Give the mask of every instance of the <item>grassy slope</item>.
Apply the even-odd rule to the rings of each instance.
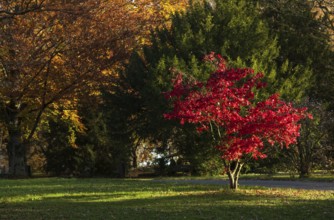
[[[16,180],[0,180],[0,219],[133,219],[137,220],[142,219],[148,220],[153,219],[273,219],[334,219],[334,192],[282,189],[250,188],[243,187],[237,192],[232,192],[226,189],[225,186],[179,185],[152,182],[148,180],[85,179],[73,179],[46,178],[42,179]]]

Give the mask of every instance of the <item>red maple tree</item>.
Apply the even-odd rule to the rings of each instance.
[[[300,126],[297,122],[306,117],[313,117],[306,113],[306,108],[294,108],[291,103],[287,103],[279,99],[279,94],[274,94],[261,100],[256,96],[266,84],[263,81],[263,73],[255,73],[251,68],[227,68],[224,59],[219,55],[212,53],[206,56],[205,60],[214,64],[216,70],[210,76],[206,82],[184,82],[182,74],[178,74],[173,83],[173,89],[165,94],[166,98],[172,101],[173,107],[171,112],[164,114],[165,119],[179,119],[181,124],[188,123],[196,124],[198,132],[211,132],[215,146],[222,154],[223,163],[230,182],[230,189],[237,189],[238,185],[238,180],[242,166],[250,158],[266,158],[264,150],[268,147],[278,144],[282,147],[287,147],[291,144],[296,142],[299,135]]]

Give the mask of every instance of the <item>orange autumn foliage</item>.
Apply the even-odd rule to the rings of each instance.
[[[17,1],[1,1],[0,6],[0,94],[1,114],[0,123],[5,126],[8,131],[8,148],[10,173],[14,175],[26,175],[24,166],[26,162],[25,155],[25,147],[28,145],[47,109],[54,108],[63,110],[76,108],[77,102],[77,95],[84,91],[94,90],[111,79],[108,71],[113,70],[127,60],[133,49],[139,47],[148,40],[149,30],[163,21],[166,15],[154,16],[163,5],[157,1],[91,0],[72,1],[68,0],[21,0]]]

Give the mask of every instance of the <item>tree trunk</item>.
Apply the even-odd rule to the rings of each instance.
[[[131,153],[132,155],[132,168],[137,168],[138,162],[137,157],[136,148],[133,148]]]
[[[227,171],[227,174],[229,179],[229,183],[230,189],[235,190],[239,189],[238,188],[238,182],[240,174],[240,172],[244,164],[239,161],[235,161],[235,164],[233,164],[230,162],[226,163],[225,161],[224,164]]]
[[[25,146],[22,142],[22,133],[18,130],[10,130],[9,133],[9,140],[7,146],[8,157],[9,163],[9,175],[15,177],[28,177],[29,173],[27,168],[26,157],[26,150]]]
[[[310,176],[311,168],[311,162],[305,159],[304,159],[300,161],[299,176],[301,178],[309,177]]]
[[[27,165],[26,152],[26,147],[23,141],[23,134],[21,130],[20,119],[18,115],[19,108],[15,108],[15,104],[7,108],[7,112],[8,119],[7,123],[8,133],[9,139],[7,145],[7,150],[9,166],[9,170],[8,174],[13,177],[28,177],[30,172]]]
[[[299,165],[298,169],[299,173],[299,177],[302,178],[309,177],[311,170],[312,154],[311,150],[312,146],[309,146],[308,143],[302,143],[298,142],[297,145],[299,156]]]
[[[227,174],[229,178],[229,183],[230,189],[235,190],[239,189],[238,188],[238,179],[236,179],[234,175],[232,174],[234,173],[228,172],[227,173]]]

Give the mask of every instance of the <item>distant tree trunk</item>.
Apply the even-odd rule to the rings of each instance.
[[[235,163],[228,162],[230,163],[228,163],[224,161],[224,165],[227,171],[226,170],[229,179],[229,183],[230,189],[235,190],[239,189],[238,188],[238,182],[240,174],[240,172],[244,164],[239,161],[234,161]]]
[[[138,166],[138,162],[137,151],[141,143],[141,138],[138,138],[135,144],[131,150],[132,163],[132,167],[135,168],[139,167]]]
[[[310,176],[312,159],[312,152],[310,152],[309,146],[301,146],[301,143],[298,143],[297,145],[299,152],[299,177],[302,178],[308,177]]]
[[[299,177],[302,178],[309,177],[311,172],[312,162],[312,157],[313,153],[314,145],[313,141],[300,141],[300,138],[299,140],[296,146],[297,146],[299,156],[298,161],[298,167]],[[304,129],[305,134],[307,137],[311,135],[311,133],[309,129],[305,128]],[[306,123],[305,126],[310,126],[310,123],[304,122]]]
[[[120,161],[120,163],[118,165],[118,177],[121,178],[125,178],[126,176],[126,170],[127,172],[126,163],[124,161]]]
[[[310,166],[307,165],[309,164],[301,164],[300,169],[299,177],[302,178],[309,177],[310,175]]]
[[[0,123],[0,150],[1,152],[1,148],[3,144],[4,134],[4,129]]]
[[[131,153],[132,157],[132,168],[137,168],[138,164],[137,155],[137,148],[133,148]]]

